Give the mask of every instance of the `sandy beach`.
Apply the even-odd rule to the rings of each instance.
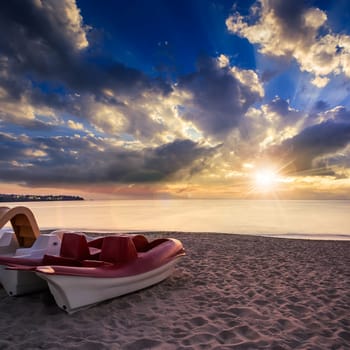
[[[156,286],[125,296],[104,302],[91,308],[69,315],[57,307],[49,292],[45,292],[18,297],[9,297],[0,287],[0,349],[122,349],[129,350],[152,349],[166,350],[179,349],[334,349],[350,349],[350,241],[322,241],[285,239],[219,234],[197,234],[172,232],[147,234],[149,238],[165,236],[178,238],[184,243],[187,255],[178,264],[172,276]]]

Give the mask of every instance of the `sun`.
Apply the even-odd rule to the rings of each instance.
[[[269,191],[273,190],[276,186],[278,181],[277,173],[273,170],[271,169],[263,169],[256,171],[254,174],[254,180],[256,188],[262,191]]]

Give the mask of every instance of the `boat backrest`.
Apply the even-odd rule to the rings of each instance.
[[[19,244],[15,233],[10,231],[1,231],[0,234],[0,255],[7,254],[14,254],[17,248],[18,250]]]
[[[90,253],[87,241],[85,235],[76,233],[65,233],[62,238],[60,253],[60,256],[73,259],[80,260],[90,259]]]
[[[149,243],[147,239],[144,235],[139,234],[132,237],[133,242],[138,253],[139,252],[144,252],[148,250],[148,247]]]
[[[101,249],[103,243],[104,237],[103,235],[102,237],[100,237],[93,239],[89,241],[88,242],[88,246],[91,247]]]
[[[120,263],[126,263],[133,260],[137,258],[137,252],[135,246],[133,242],[132,237],[128,236],[106,236],[103,241],[100,256],[100,260],[113,263],[115,264]]]
[[[12,241],[13,241],[17,242],[17,246],[18,245],[17,238],[14,232],[8,231],[1,231],[0,234],[0,247],[5,247],[11,245]]]

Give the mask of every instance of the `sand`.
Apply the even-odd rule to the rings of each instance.
[[[350,349],[350,242],[338,241],[318,241],[283,239],[219,234],[178,233],[172,232],[164,235],[181,239],[188,254],[180,261],[171,277],[156,286],[125,296],[101,303],[89,309],[70,315],[58,308],[48,292],[19,297],[9,297],[0,287],[0,349],[123,349],[127,350],[156,349],[166,350],[181,349]],[[162,233],[153,233],[148,237],[161,237]]]

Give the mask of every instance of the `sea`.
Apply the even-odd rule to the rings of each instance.
[[[180,200],[166,199],[164,200],[95,200],[73,201],[11,203],[0,203],[3,206],[12,207],[22,205],[29,207],[33,211],[41,230],[61,229],[74,230],[81,230],[91,232],[125,232],[166,231],[225,233],[293,238],[336,240],[350,240],[350,201],[346,200],[214,200]]]

